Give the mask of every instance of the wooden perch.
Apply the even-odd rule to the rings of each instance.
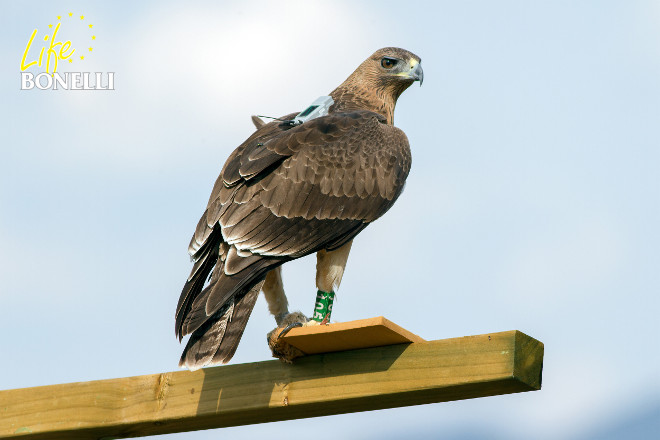
[[[294,328],[281,339],[307,355],[359,349],[415,342],[426,342],[425,340],[381,316],[379,317],[354,321],[315,326]]]
[[[277,360],[209,368],[194,372],[182,371],[124,378],[0,391],[0,438],[51,439],[105,439],[135,437],[321,416],[481,397],[541,389],[543,344],[518,330],[492,334],[376,347],[308,356],[297,360],[292,366]]]

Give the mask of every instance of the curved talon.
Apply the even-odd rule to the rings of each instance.
[[[278,336],[278,339],[284,336],[292,329],[297,327],[301,327],[304,325],[303,324],[299,322],[295,322],[290,324],[282,330]]]

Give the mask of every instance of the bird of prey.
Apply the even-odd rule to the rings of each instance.
[[[411,155],[407,135],[393,125],[393,114],[398,97],[415,81],[423,82],[423,73],[418,56],[401,48],[388,47],[377,51],[363,62],[349,77],[330,94],[332,104],[326,114],[300,123],[295,118],[306,112],[293,113],[266,124],[256,118],[257,130],[229,156],[214,186],[207,207],[198,223],[189,246],[194,266],[182,290],[176,311],[175,332],[180,341],[185,335],[191,334],[178,365],[192,369],[228,362],[235,352],[259,292],[263,289],[270,310],[279,328],[296,321],[307,325],[327,321],[330,309],[310,320],[299,312],[289,313],[281,276],[281,264],[317,252],[317,298],[331,300],[341,281],[353,238],[368,225],[383,215],[394,203],[402,192],[411,164]]]

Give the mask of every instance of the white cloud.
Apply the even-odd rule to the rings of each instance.
[[[274,4],[270,2],[192,4],[182,8],[175,3],[147,9],[140,19],[117,23],[97,11],[90,11],[91,16],[97,13],[98,47],[86,68],[115,71],[116,90],[112,92],[64,92],[47,95],[32,96],[49,117],[45,122],[58,137],[46,137],[45,131],[33,134],[41,139],[30,147],[50,142],[48,151],[57,151],[50,160],[120,169],[124,172],[158,170],[202,157],[220,161],[253,131],[250,114],[278,116],[300,109],[320,95],[327,93],[346,77],[370,52],[354,41],[362,41],[366,31],[358,24],[360,7],[343,8],[318,2]],[[342,23],[352,32],[334,32],[332,39],[320,38],[330,32],[328,23]],[[29,123],[32,107],[23,109],[20,124]],[[341,57],[334,50],[341,47]]]

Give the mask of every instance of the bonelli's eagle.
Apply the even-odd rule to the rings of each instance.
[[[195,369],[208,365],[228,362],[235,352],[260,290],[264,292],[269,308],[280,328],[297,320],[307,325],[327,320],[329,313],[310,321],[299,312],[289,313],[281,278],[281,264],[317,252],[317,287],[319,292],[332,295],[341,280],[353,238],[368,225],[386,212],[401,194],[411,165],[411,153],[406,135],[392,124],[396,100],[414,81],[423,81],[423,73],[419,57],[403,49],[388,47],[377,51],[363,62],[342,84],[329,94],[333,103],[325,115],[297,124],[292,121],[297,112],[266,124],[256,119],[257,130],[229,156],[214,186],[207,207],[198,223],[188,249],[195,264],[183,288],[176,310],[176,334],[179,339],[191,334],[180,360],[180,366]]]

